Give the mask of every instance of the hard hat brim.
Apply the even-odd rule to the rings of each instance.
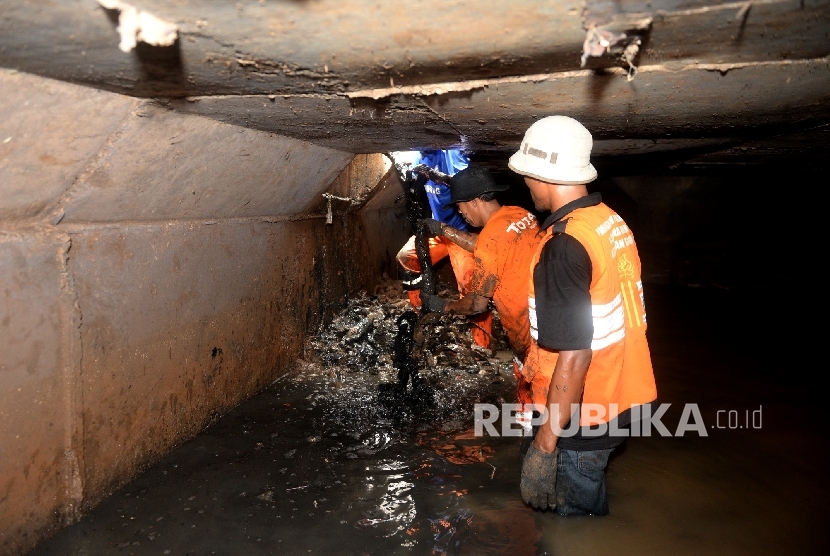
[[[508,162],[508,167],[516,173],[548,183],[563,185],[580,185],[589,183],[597,179],[597,171],[591,163],[584,167],[578,168],[562,168],[536,157],[526,155],[519,151],[511,156]]]

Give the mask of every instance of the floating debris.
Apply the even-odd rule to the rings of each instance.
[[[274,502],[274,495],[273,491],[269,490],[257,496],[256,498],[265,501],[270,502]]]

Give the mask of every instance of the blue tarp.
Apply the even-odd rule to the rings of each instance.
[[[449,225],[464,231],[468,231],[470,227],[459,213],[454,204],[444,210],[444,205],[451,203],[451,196],[449,187],[441,183],[436,183],[430,180],[425,187],[434,218]],[[469,165],[469,160],[460,150],[452,149],[450,150],[435,150],[421,151],[420,156],[413,165],[423,164],[451,176]]]

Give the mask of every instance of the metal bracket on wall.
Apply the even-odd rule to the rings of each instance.
[[[333,223],[332,200],[337,200],[352,203],[354,200],[348,197],[344,197],[336,196],[332,194],[328,193],[323,193],[322,196],[327,199],[327,207],[326,224],[329,225]]]

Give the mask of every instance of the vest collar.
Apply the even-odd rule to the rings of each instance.
[[[560,208],[548,216],[542,224],[542,230],[546,229],[569,214],[571,212],[579,208],[583,208],[598,205],[602,200],[601,195],[598,191],[570,202]]]

